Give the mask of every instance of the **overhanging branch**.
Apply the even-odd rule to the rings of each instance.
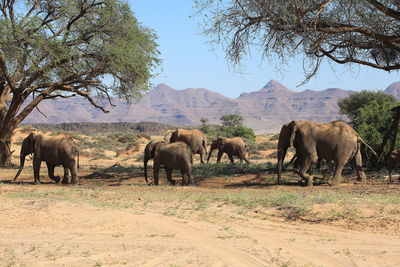
[[[400,69],[400,64],[396,64],[389,66],[382,65],[378,64],[375,64],[370,62],[352,58],[348,57],[347,57],[343,59],[339,59],[323,49],[324,48],[319,47],[319,51],[329,58],[337,63],[342,64],[351,63],[355,63],[371,67],[378,69],[381,69],[387,71],[396,70]]]

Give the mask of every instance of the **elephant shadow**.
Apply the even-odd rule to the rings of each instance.
[[[278,184],[277,182],[272,180],[268,179],[268,181],[259,181],[263,178],[261,178],[261,174],[256,174],[253,178],[236,183],[235,183],[224,185],[225,188],[265,188],[277,186]],[[292,180],[291,181],[285,180],[287,181],[283,181],[281,185],[286,186],[292,186],[296,187],[301,186],[306,186],[306,183],[299,180],[296,181]],[[321,177],[322,178],[316,177],[315,176],[314,186],[323,186],[328,185],[327,181]]]
[[[35,183],[34,181],[30,182],[22,181],[14,182],[11,180],[0,180],[0,183],[5,184],[22,185],[34,185]],[[48,182],[41,182],[42,186],[44,184],[54,184],[53,180]]]

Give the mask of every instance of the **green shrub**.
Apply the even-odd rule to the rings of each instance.
[[[211,141],[215,140],[218,136],[222,136],[230,138],[235,137],[241,137],[247,141],[250,142],[254,142],[256,137],[256,136],[253,130],[244,126],[238,126],[234,127],[228,126],[219,126],[214,129],[210,129],[207,133],[207,135]]]

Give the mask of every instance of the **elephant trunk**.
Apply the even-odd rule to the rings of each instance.
[[[18,177],[21,173],[24,167],[25,157],[26,156],[20,156],[20,166],[18,171],[15,177],[14,178],[13,182],[15,182]]]
[[[282,184],[281,177],[282,170],[283,164],[286,154],[288,148],[280,147],[282,148],[278,148],[277,156],[278,156],[277,168],[278,168],[277,172],[278,174],[277,178],[278,180],[278,184]]]
[[[211,148],[208,155],[207,159],[207,163],[208,163],[212,153],[214,149],[215,148]]]

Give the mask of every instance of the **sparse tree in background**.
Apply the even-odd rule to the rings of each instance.
[[[92,106],[107,111],[95,101],[100,98],[110,99],[109,94],[129,99],[138,96],[150,88],[149,80],[152,76],[152,71],[159,63],[159,54],[153,31],[138,23],[128,4],[121,0],[100,1],[96,0],[15,0],[13,1],[0,1],[0,166],[10,165],[10,149],[12,132],[41,101],[78,96],[85,97]]]
[[[233,114],[229,114],[221,117],[220,119],[222,122],[222,126],[217,127],[209,130],[207,133],[211,140],[217,138],[218,136],[222,136],[230,138],[231,137],[241,137],[245,139],[248,143],[255,141],[256,136],[254,132],[251,128],[246,127],[242,125],[243,117],[239,115]]]
[[[204,22],[206,34],[210,36],[213,43],[223,45],[229,60],[235,64],[240,63],[241,59],[250,51],[249,47],[253,46],[263,52],[263,57],[274,59],[279,58],[283,64],[288,58],[300,54],[304,55],[303,62],[306,78],[303,83],[307,82],[317,71],[323,59],[328,59],[340,64],[354,63],[388,71],[400,70],[400,1],[396,0],[251,0],[232,0],[228,1],[212,0],[195,0],[194,5],[197,12],[206,16]]]
[[[224,126],[231,127],[235,127],[240,126],[242,125],[242,121],[244,120],[242,116],[235,114],[228,114],[230,115],[225,115],[221,116],[220,120],[222,121],[222,125]]]
[[[208,122],[210,121],[206,118],[201,118],[200,121],[202,123],[201,130],[205,133],[207,133],[209,131],[209,127]]]

